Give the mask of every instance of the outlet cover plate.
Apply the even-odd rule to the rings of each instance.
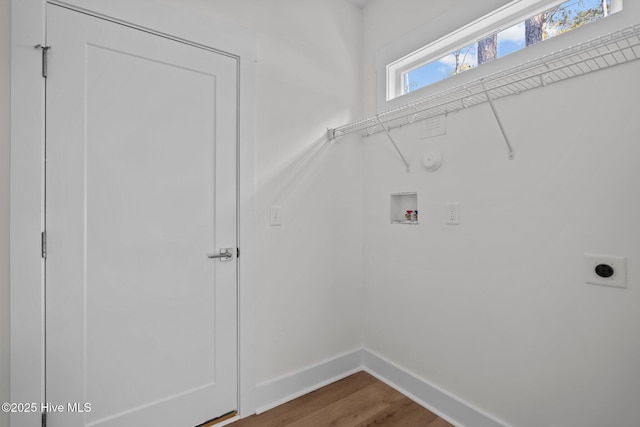
[[[451,225],[460,225],[460,203],[446,203],[446,209],[445,213],[446,217],[446,224]]]
[[[626,257],[619,256],[592,254],[584,254],[584,272],[585,282],[589,284],[623,288],[627,288],[627,280]],[[596,274],[596,267],[601,264],[608,265],[613,268],[613,274],[609,277],[602,277]]]

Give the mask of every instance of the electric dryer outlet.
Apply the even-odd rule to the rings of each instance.
[[[589,284],[623,288],[627,287],[626,257],[620,256],[589,254],[584,254],[584,272],[585,282]]]

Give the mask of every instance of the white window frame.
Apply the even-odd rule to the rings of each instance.
[[[407,73],[457,50],[510,27],[538,13],[565,2],[567,0],[515,0],[434,41],[425,45],[425,40],[434,39],[428,26],[422,27],[378,52],[376,56],[376,68],[378,79],[377,111],[381,112],[427,95],[432,87],[442,88],[441,81],[403,95],[403,76]],[[503,61],[508,57],[504,57],[489,64],[482,64],[483,74],[505,68],[507,64],[514,65],[513,61]],[[557,39],[553,38],[544,42],[548,47],[544,49],[546,53],[559,50],[558,42],[548,43]],[[456,76],[456,85],[464,83],[463,75],[468,74],[478,77],[477,68]],[[611,14],[622,10],[622,0],[611,0]],[[509,55],[521,59],[517,62],[524,62],[523,58],[531,54],[523,55],[524,49]],[[581,42],[594,37],[582,32]],[[622,12],[608,17],[606,21],[610,21]],[[536,52],[542,50],[536,45]]]

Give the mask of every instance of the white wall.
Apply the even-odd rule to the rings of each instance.
[[[502,4],[506,0],[430,2],[415,0],[372,0],[363,13],[343,0],[275,0],[267,2],[247,0],[165,0],[250,28],[258,34],[259,48],[256,81],[257,278],[256,383],[268,382],[360,347],[363,343],[368,349],[514,426],[639,425],[640,361],[638,267],[640,234],[634,221],[640,211],[640,202],[629,186],[639,181],[636,104],[640,89],[635,82],[640,64],[626,65],[496,102],[516,150],[516,160],[508,162],[503,141],[486,105],[448,116],[448,135],[421,141],[419,125],[393,132],[413,164],[409,175],[383,136],[334,144],[324,142],[325,130],[375,110],[375,52],[409,31],[429,22],[435,39]],[[6,392],[8,260],[8,96],[1,95],[0,133],[0,293],[0,385],[0,401]],[[582,253],[599,252],[628,256],[629,288],[624,290],[582,284]],[[406,190],[419,192],[420,227],[389,225],[389,193]],[[426,148],[439,148],[445,165],[433,174],[420,168],[419,159]],[[460,202],[462,225],[444,226],[444,202]],[[8,92],[8,40],[0,49],[0,94]],[[283,227],[269,227],[269,206],[283,206]],[[8,35],[8,0],[1,0],[3,30]],[[624,5],[637,18],[638,5]]]
[[[0,0],[0,403],[9,401],[9,182],[10,160],[10,35],[10,0]],[[8,426],[8,415],[0,411],[0,426]]]
[[[251,249],[258,257],[256,289],[256,383],[264,383],[361,348],[362,222],[362,153],[357,144],[326,142],[326,129],[354,119],[361,114],[360,78],[361,66],[361,11],[343,0],[319,1],[278,0],[269,2],[225,0],[215,1],[193,0],[188,1],[158,0],[199,11],[204,17],[211,16],[213,21],[228,20],[235,25],[241,24],[258,34],[259,61],[255,68],[257,93],[255,102],[256,134],[255,164],[242,164],[244,168],[255,168],[257,195],[256,211],[257,247]],[[269,227],[269,208],[272,204],[283,207],[283,226]],[[125,2],[116,2],[112,9],[116,10]]]
[[[408,173],[383,134],[366,139],[364,164],[365,258],[365,347],[512,426],[640,426],[640,333],[640,229],[637,224],[640,202],[636,187],[640,180],[637,109],[640,63],[635,62],[495,102],[515,149],[516,160],[508,161],[506,147],[487,104],[449,115],[447,135],[421,141],[419,124],[393,132],[396,140],[411,160],[412,170]],[[364,12],[364,110],[375,112],[375,78],[373,63],[374,53],[423,23],[431,22],[436,37],[460,26],[451,18],[454,8],[466,17],[476,18],[484,14],[480,7],[494,7],[507,1],[477,2],[466,0],[439,3],[408,0],[373,0]],[[628,256],[628,290],[583,284],[583,254],[587,252]],[[401,191],[418,191],[420,226],[405,226],[389,224],[389,193]],[[430,149],[440,149],[445,163],[439,171],[431,174],[419,165],[423,153]],[[461,226],[444,225],[445,202],[460,202]],[[638,22],[639,5],[625,3],[627,18]],[[610,21],[612,31],[620,22]]]
[[[361,346],[361,315],[360,304],[362,269],[361,231],[362,185],[361,151],[357,143],[327,143],[326,130],[354,119],[360,115],[360,85],[361,10],[343,0],[318,1],[278,0],[266,2],[246,0],[180,0],[180,4],[219,19],[227,19],[254,31],[258,37],[258,62],[256,66],[256,171],[257,250],[256,381],[262,383],[287,375]],[[269,225],[270,205],[282,206],[284,225],[275,228]]]

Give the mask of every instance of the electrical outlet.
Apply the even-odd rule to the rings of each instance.
[[[446,223],[449,225],[460,225],[460,208],[459,203],[446,203]]]
[[[282,225],[282,207],[278,206],[271,206],[271,210],[270,225],[273,226],[278,226]]]
[[[626,278],[627,278],[626,265],[626,257],[620,256],[589,254],[584,254],[585,263],[584,272],[585,282],[589,284],[625,288],[627,287]]]

